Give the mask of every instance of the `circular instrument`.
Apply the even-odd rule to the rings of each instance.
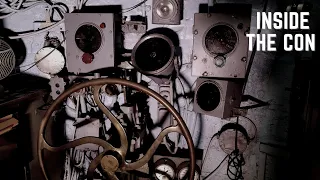
[[[35,62],[39,70],[45,73],[53,75],[59,73],[65,66],[65,59],[63,55],[60,51],[55,48],[51,47],[44,47],[37,52],[35,56]]]
[[[178,166],[176,173],[177,171],[177,179],[180,180],[187,180],[189,169],[190,163],[191,162],[187,161],[182,163]],[[200,168],[197,164],[196,166],[194,178],[194,180],[200,180],[200,176],[201,172]]]
[[[102,44],[102,36],[100,30],[95,26],[90,24],[87,24],[80,26],[77,30],[75,34],[75,41],[78,48],[85,53],[89,53],[90,54],[94,53],[99,50]]]
[[[132,52],[132,61],[134,66],[139,69],[142,73],[154,75],[168,75],[172,73],[174,67],[173,63],[174,59],[174,52],[175,48],[173,42],[166,36],[159,34],[151,34],[142,38],[135,46]]]
[[[212,82],[203,82],[205,83],[201,84],[196,92],[197,92],[196,97],[196,101],[200,108],[205,111],[212,111],[217,108],[220,103],[221,97],[220,93],[220,89],[217,84],[216,84]]]
[[[159,160],[155,162],[155,176],[157,180],[170,180],[174,179],[175,175],[175,171],[176,167],[175,163],[171,160],[166,158],[162,158],[164,159],[159,159]]]
[[[95,169],[100,165],[103,167],[104,172],[108,177],[108,179],[115,180],[119,179],[115,176],[115,172],[123,172],[140,168],[150,160],[165,136],[172,132],[177,132],[182,134],[185,138],[188,145],[191,164],[189,178],[193,180],[195,169],[195,151],[193,141],[190,133],[184,121],[180,115],[171,104],[160,95],[154,91],[144,86],[127,80],[115,78],[104,78],[84,82],[73,86],[62,93],[52,104],[47,111],[41,123],[39,134],[38,147],[38,156],[41,168],[46,179],[49,179],[45,170],[45,165],[43,159],[43,150],[45,149],[52,152],[56,152],[63,151],[70,148],[73,148],[80,145],[89,143],[99,145],[105,150],[92,160],[87,173],[87,180],[92,180]],[[101,90],[105,84],[117,84],[135,89],[144,93],[154,98],[170,112],[176,120],[178,125],[170,126],[163,130],[156,139],[144,156],[137,161],[129,163],[125,161],[126,154],[128,150],[128,142],[126,133],[119,121],[111,112],[108,108],[103,105],[99,96]],[[92,87],[93,91],[94,101],[100,109],[112,123],[115,128],[118,132],[121,146],[117,148],[102,139],[93,137],[86,137],[75,140],[59,147],[55,147],[49,144],[45,138],[46,127],[50,118],[55,110],[63,103],[65,99],[73,93],[87,87]]]
[[[210,55],[223,55],[227,54],[231,52],[235,49],[238,39],[237,38],[237,34],[235,30],[229,26],[228,25],[220,24],[221,25],[216,25],[210,28],[207,32],[204,37],[204,41],[205,49]]]
[[[172,0],[160,0],[155,7],[156,7],[156,12],[158,16],[164,19],[168,19],[174,17],[177,13],[178,6],[176,2]]]
[[[7,44],[4,40],[0,39],[0,80],[4,79],[6,77],[11,73],[15,66],[16,58],[13,50],[8,43]]]

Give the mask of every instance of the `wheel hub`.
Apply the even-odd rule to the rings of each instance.
[[[119,163],[116,157],[115,157],[111,155],[106,155],[102,158],[101,163],[101,167],[102,167],[104,171],[108,172],[112,171],[110,172],[115,172],[119,167]]]

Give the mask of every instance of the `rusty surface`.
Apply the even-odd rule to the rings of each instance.
[[[90,143],[99,145],[104,148],[104,152],[95,158],[91,163],[88,170],[87,179],[93,179],[93,173],[94,171],[106,154],[105,153],[111,150],[117,152],[121,157],[120,166],[118,170],[122,171],[138,169],[148,162],[163,139],[169,132],[178,132],[185,136],[189,148],[190,158],[190,170],[189,179],[193,180],[195,172],[195,150],[191,135],[184,121],[180,115],[171,104],[160,95],[154,91],[139,84],[125,80],[116,78],[103,78],[89,81],[79,84],[77,84],[67,90],[56,99],[47,111],[41,123],[39,134],[38,147],[38,154],[40,166],[46,179],[49,180],[45,168],[43,160],[43,150],[45,149],[56,152],[75,147],[83,144]],[[108,108],[105,107],[101,102],[99,98],[99,89],[106,84],[118,84],[136,89],[154,98],[158,101],[171,112],[177,122],[178,126],[169,127],[163,130],[156,139],[147,152],[144,157],[137,161],[132,163],[125,163],[125,157],[128,146],[127,137],[123,128],[121,125]],[[99,107],[111,121],[116,128],[120,136],[121,146],[120,148],[115,148],[107,142],[98,138],[92,137],[87,137],[76,140],[59,147],[54,147],[48,144],[44,137],[46,126],[52,114],[59,106],[63,101],[73,93],[86,87],[94,87],[94,99]],[[119,179],[115,176],[115,171],[106,171],[106,172],[110,179],[115,180]]]

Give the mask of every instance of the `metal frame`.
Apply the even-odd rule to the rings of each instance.
[[[60,95],[53,103],[47,111],[41,123],[38,142],[38,155],[40,166],[44,175],[47,180],[49,179],[46,172],[43,159],[43,150],[46,149],[52,152],[58,152],[84,144],[89,143],[96,144],[104,148],[104,151],[95,158],[90,165],[87,174],[87,180],[93,180],[93,173],[99,164],[103,166],[105,172],[111,180],[117,180],[115,173],[117,171],[123,172],[129,170],[134,170],[140,168],[149,161],[159,145],[160,145],[164,137],[171,132],[177,132],[185,136],[189,148],[190,160],[191,163],[190,168],[190,174],[189,179],[192,180],[194,179],[196,159],[195,156],[195,150],[192,138],[187,126],[181,116],[169,102],[154,91],[141,85],[127,80],[115,78],[106,78],[102,79],[97,79],[78,84],[70,88]],[[125,162],[125,157],[127,152],[128,146],[127,136],[123,128],[116,117],[112,114],[110,110],[103,105],[99,98],[100,88],[106,84],[118,84],[130,87],[139,91],[143,92],[159,101],[165,108],[167,108],[176,120],[178,125],[168,127],[161,132],[144,156],[136,162],[130,163]],[[86,87],[93,87],[94,91],[94,99],[97,105],[113,124],[118,131],[121,144],[121,148],[116,148],[104,140],[94,137],[86,137],[78,139],[64,145],[57,147],[48,144],[45,138],[45,133],[48,122],[53,113],[65,99],[73,93]],[[109,151],[117,154],[116,156],[107,154]]]

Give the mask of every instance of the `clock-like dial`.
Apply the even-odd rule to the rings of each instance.
[[[85,24],[78,28],[75,35],[75,41],[78,48],[85,53],[90,53],[90,54],[94,53],[99,50],[102,44],[102,37],[101,33],[97,27],[93,25],[89,24]]]
[[[176,168],[175,164],[172,160],[164,158],[159,160],[155,163],[155,176],[157,180],[173,180],[175,176],[175,168]]]
[[[188,161],[182,163],[178,166],[177,171],[177,179],[180,180],[187,180],[189,176],[189,166],[190,162]],[[200,177],[201,171],[199,167],[199,166],[196,165],[195,176],[194,175],[194,180],[200,180]]]

